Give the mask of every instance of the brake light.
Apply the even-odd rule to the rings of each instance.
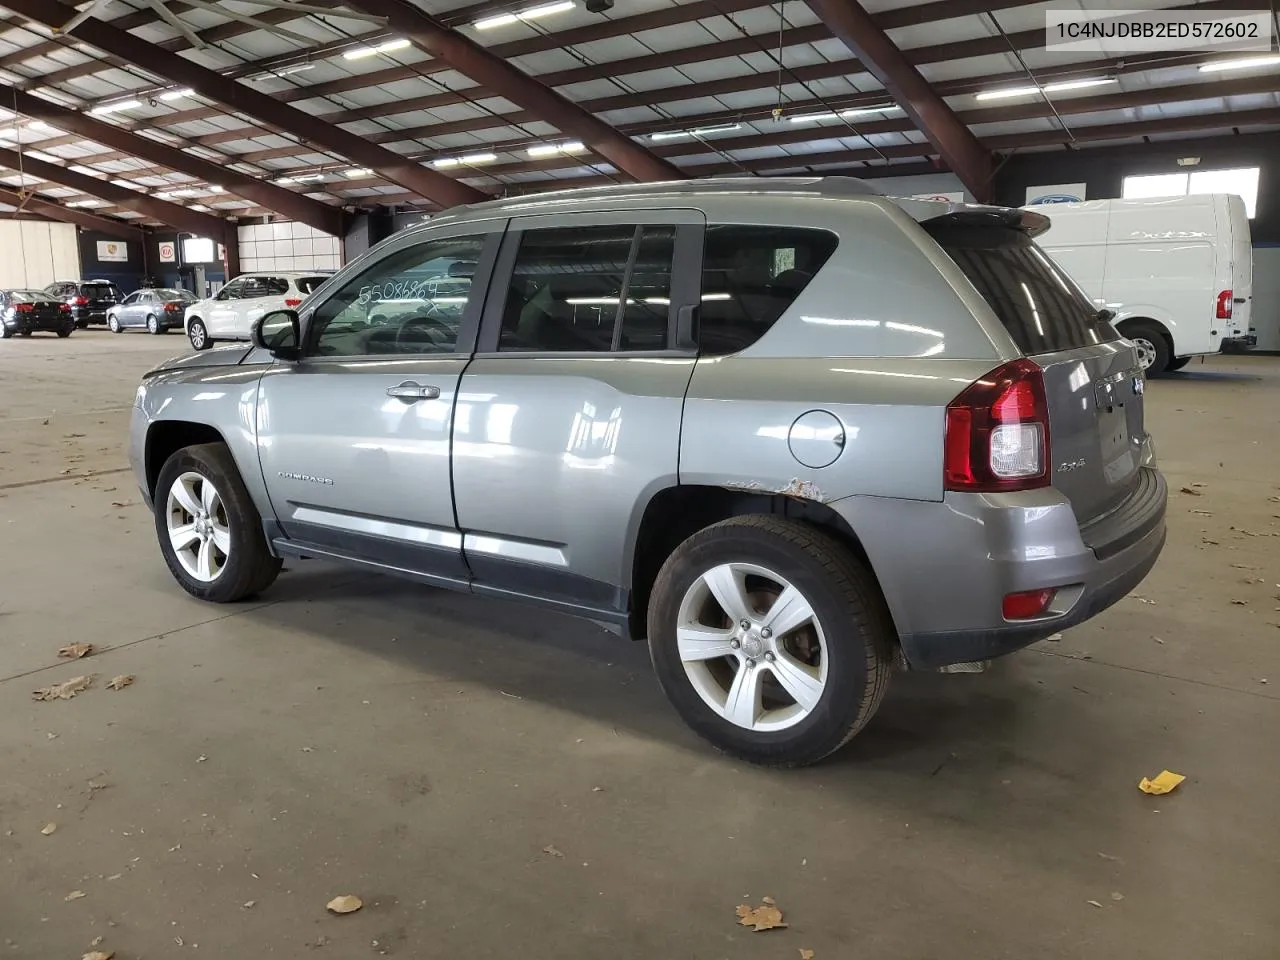
[[[77,305],[83,306],[88,305],[89,301],[87,297],[83,296],[75,296],[71,302],[72,304]]]
[[[181,305],[177,303],[167,303],[165,306],[165,312],[176,312],[181,309]]]
[[[1229,289],[1220,292],[1217,297],[1216,318],[1222,320],[1231,319],[1233,314],[1233,303],[1234,297],[1233,290]]]
[[[15,305],[15,310],[22,313],[33,312],[35,308],[33,304],[29,303],[19,303]]]
[[[1004,620],[1022,620],[1035,618],[1043,615],[1048,609],[1056,594],[1056,589],[1049,588],[1008,594],[1003,598],[1002,609]]]
[[[60,312],[69,313],[71,312],[71,308],[69,304],[63,303],[59,303],[58,306]]]
[[[289,297],[284,300],[286,306],[290,308],[295,308],[302,303],[302,299],[300,298]]]
[[[1003,492],[1038,488],[1049,485],[1049,420],[1042,368],[1030,360],[1020,359],[1001,366],[968,386],[947,408],[944,447],[944,488],[953,491],[980,492]]]

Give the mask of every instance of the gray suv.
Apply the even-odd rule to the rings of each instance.
[[[320,286],[298,311],[272,312],[255,323],[252,343],[173,361],[144,378],[132,416],[131,458],[171,573],[196,598],[233,602],[268,588],[287,556],[324,558],[482,596],[520,600],[584,617],[648,645],[660,684],[688,724],[720,748],[754,762],[791,766],[820,760],[850,739],[875,713],[894,669],[932,670],[996,658],[1094,616],[1139,584],[1164,546],[1167,490],[1143,422],[1143,380],[1134,350],[1031,239],[1049,225],[1037,212],[884,198],[853,179],[811,178],[645,184],[550,193],[459,208],[388,239]]]

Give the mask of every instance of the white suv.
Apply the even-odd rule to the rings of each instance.
[[[248,340],[253,322],[265,314],[273,311],[298,308],[305,298],[330,277],[325,272],[277,272],[242,275],[223,286],[215,296],[192,304],[185,312],[185,331],[195,350],[204,350],[221,340]]]

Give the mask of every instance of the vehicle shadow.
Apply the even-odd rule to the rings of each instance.
[[[471,597],[388,577],[306,565],[300,571],[288,573],[264,599],[278,600],[245,615],[258,623],[313,635],[317,641],[337,644],[395,662],[426,679],[477,684],[685,748],[708,749],[679,719],[656,684],[645,644],[622,639],[588,622],[527,605]],[[827,764],[875,765],[927,773],[965,743],[1005,741],[1020,722],[1025,705],[1037,699],[1036,681],[1014,662],[1005,660],[983,675],[897,674],[877,716],[858,737]]]

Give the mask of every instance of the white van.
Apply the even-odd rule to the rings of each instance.
[[[1222,194],[1155,199],[1102,200],[1034,206],[1036,211],[1051,218],[1051,228],[1036,241],[1096,302],[1116,314],[1113,321],[1123,335],[1135,343],[1148,377],[1183,368],[1193,356],[1220,352],[1225,341],[1251,342],[1252,254],[1250,227],[1243,200],[1239,196]]]

